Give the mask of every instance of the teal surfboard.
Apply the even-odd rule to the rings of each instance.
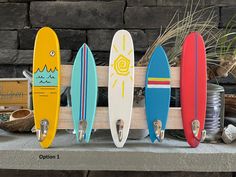
[[[97,84],[97,76],[95,60],[91,51],[87,45],[83,43],[83,45],[79,50],[76,56],[73,67],[72,71],[71,86],[71,92],[72,110],[72,114],[74,129],[76,136],[77,142],[81,141],[85,140],[88,144],[90,137],[93,126],[96,110],[98,85]]]
[[[171,87],[170,86],[170,69],[167,56],[164,50],[160,45],[154,51],[151,57],[147,70],[146,76],[145,99],[146,115],[149,132],[150,138],[153,143],[156,140],[161,141],[164,137],[164,133],[168,116],[170,100]]]

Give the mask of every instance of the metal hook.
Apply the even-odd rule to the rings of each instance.
[[[40,128],[41,129],[37,130],[36,131],[37,138],[39,142],[42,142],[45,138],[47,136],[49,123],[48,120],[44,119],[42,120],[41,120],[40,124]]]
[[[124,122],[122,119],[118,119],[120,120],[117,120],[116,125],[118,137],[119,141],[121,142],[123,138],[123,134]]]
[[[201,133],[201,139],[198,139],[198,136],[200,128],[200,122],[198,120],[194,120],[192,123],[192,131],[194,136],[197,140],[202,142],[203,141],[205,140],[206,136],[206,130],[202,130]]]
[[[155,134],[157,138],[160,142],[164,139],[164,130],[162,130],[162,122],[159,120],[157,120],[153,122]]]
[[[162,142],[164,138],[164,132],[165,134],[164,130],[161,130],[160,139],[159,137],[160,142]]]
[[[87,121],[83,119],[83,120],[80,121],[79,126],[79,141],[82,142],[83,141],[86,130],[87,125]]]
[[[202,130],[201,139],[202,143],[205,139],[206,137],[206,130]]]
[[[195,138],[199,136],[198,135],[200,127],[200,122],[197,120],[193,120],[192,123],[192,131]]]

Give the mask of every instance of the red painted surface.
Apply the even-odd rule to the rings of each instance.
[[[191,32],[186,38],[183,45],[181,65],[181,77],[180,86],[182,114],[183,124],[185,136],[189,145],[192,147],[197,147],[200,143],[199,139],[201,139],[201,132],[204,128],[206,109],[207,80],[206,65],[206,54],[204,41],[201,35],[196,32]],[[195,138],[192,132],[192,121],[197,118],[200,122],[200,128],[199,133],[197,138]]]
[[[165,85],[170,85],[170,81],[148,81],[148,84],[152,84]]]

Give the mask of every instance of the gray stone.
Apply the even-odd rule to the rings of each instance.
[[[32,1],[36,1],[34,0],[7,0],[10,2],[23,3],[31,2]],[[39,0],[42,1],[56,1],[54,0]]]
[[[15,59],[14,57],[14,64],[20,65],[23,64],[21,65],[28,64],[32,64],[33,60],[33,51],[31,50],[17,50],[17,55]]]
[[[156,6],[157,3],[156,0],[127,0],[127,6]]]
[[[158,37],[160,33],[160,29],[155,29],[153,30],[147,30],[145,31],[147,35],[148,43],[149,45],[153,44],[153,43]]]
[[[0,52],[0,65],[11,64],[15,63],[14,62],[15,57],[16,59],[17,54],[17,50],[11,50],[5,49],[1,49]]]
[[[15,76],[13,77],[20,78],[24,77],[23,72],[25,70],[26,70],[30,71],[31,65],[25,65],[19,64],[21,65],[15,65],[13,66],[15,74]]]
[[[116,31],[117,30],[88,30],[88,43],[92,50],[97,51],[110,51],[111,43],[112,43],[112,39]],[[135,51],[142,51],[146,50],[148,46],[148,42],[146,34],[141,30],[129,30],[133,39]]]
[[[76,50],[81,47],[82,44],[86,42],[86,32],[83,30],[79,30],[61,29],[56,29],[55,32],[57,33],[61,49],[67,49]],[[34,42],[36,34],[38,30],[34,29],[24,29],[19,31],[20,49],[33,49],[34,47]]]
[[[168,25],[176,12],[178,12],[178,16],[175,16],[174,21],[173,19],[172,23],[178,21],[178,19],[182,19],[184,15],[185,9],[184,7],[171,7],[165,6],[161,7],[160,6],[156,7],[128,7],[126,8],[124,17],[125,21],[125,27],[130,28],[135,28],[150,29],[154,28],[154,29],[163,27],[164,28]],[[219,8],[209,8],[204,11],[202,20],[206,19],[209,15],[211,11],[214,11],[216,17],[212,20],[215,22],[219,23]],[[201,8],[200,6],[199,9]]]
[[[195,176],[193,172],[231,172],[236,170],[236,150],[235,148],[236,142],[227,145],[222,143],[214,144],[201,143],[197,148],[190,148],[185,141],[175,139],[168,137],[160,144],[152,144],[148,138],[137,140],[127,140],[124,148],[116,148],[112,140],[109,130],[102,134],[101,130],[94,132],[89,144],[77,144],[73,134],[69,134],[64,131],[58,131],[53,143],[52,147],[46,150],[41,148],[38,143],[34,134],[26,134],[8,133],[0,130],[0,138],[1,142],[0,147],[0,154],[1,158],[0,165],[2,169],[49,170],[99,170],[110,171],[154,171],[155,176],[161,171],[169,171],[173,176],[176,171],[190,172],[189,173],[179,175],[180,177],[191,176]],[[48,156],[55,156],[59,155],[59,159],[41,159],[39,155]],[[209,174],[197,174],[196,177],[201,176],[201,177],[210,176]],[[226,173],[222,173],[223,177]],[[166,175],[165,172],[162,176]],[[122,176],[118,174],[117,176]],[[135,175],[140,176],[134,173]]]
[[[157,177],[155,176],[162,177],[210,177],[208,176],[215,177],[232,177],[232,173],[216,173],[198,172],[152,172],[134,171],[91,171],[88,177],[102,177],[106,176],[113,177],[119,177],[123,176],[130,177]]]
[[[0,78],[11,78],[15,77],[14,66],[10,65],[1,65],[0,63]],[[0,55],[1,57],[1,53]]]
[[[91,49],[91,50],[98,51],[110,51],[110,50],[112,39],[116,31],[114,30],[88,30],[87,32],[88,44]]]
[[[34,47],[34,43],[37,31],[36,29],[23,29],[18,31],[19,35],[19,49],[25,49],[23,50],[33,49]]]
[[[156,29],[154,30],[146,30],[147,38],[148,38],[148,42],[149,46],[153,44],[156,39],[157,39],[161,32],[163,35],[163,33],[165,29],[162,29],[162,32],[160,29]],[[165,45],[165,47],[169,48],[174,46],[175,40],[174,42],[174,39],[170,41],[169,39],[168,44]]]
[[[96,62],[96,65],[104,66],[108,66],[109,64],[109,59],[110,53],[108,52],[93,52],[94,57]]]
[[[157,0],[157,6],[182,6],[186,7],[186,5],[190,6],[192,5],[196,6],[196,5],[200,6],[204,6],[205,4],[205,0],[200,0],[201,1],[197,0],[193,1],[189,0],[177,0],[179,1],[171,0]],[[209,0],[206,0],[207,1]]]
[[[45,171],[43,170],[11,170],[1,169],[0,172],[0,176],[15,177],[23,176],[26,177],[50,177],[54,176],[59,177],[86,177],[88,173],[88,171],[68,171],[56,170],[58,171],[50,170]]]
[[[236,7],[232,6],[228,7],[222,7],[221,12],[221,26],[226,27],[227,25],[235,14],[236,10]]]
[[[0,49],[17,49],[18,46],[17,31],[0,31]]]
[[[131,35],[133,39],[134,45],[134,50],[137,51],[145,51],[148,47],[148,39],[146,33],[142,30],[130,30]]]
[[[34,27],[49,26],[57,28],[118,28],[122,27],[123,23],[123,14],[125,3],[120,1],[108,2],[83,1],[81,2],[32,2],[30,6],[30,18],[31,22]]]
[[[211,6],[215,5],[213,6],[234,6],[236,3],[235,1],[231,0],[204,0],[206,1],[205,4],[209,6],[211,5]]]
[[[194,6],[204,6],[205,4],[205,0],[201,0],[199,1],[197,0],[192,2],[191,0],[177,0],[179,1],[171,0],[127,0],[127,6],[143,6],[141,7],[150,6],[167,6],[171,7],[176,6],[181,6],[186,7],[187,5],[189,6],[193,5]],[[215,0],[211,0],[213,1]]]
[[[125,26],[128,28],[142,28],[146,29],[151,28],[155,28],[166,27],[169,23],[176,11],[179,9],[180,15],[180,19],[184,12],[183,8],[169,7],[127,7],[125,13]]]
[[[53,1],[65,1],[72,2],[85,1],[86,0],[55,0]],[[109,2],[114,1],[115,0],[113,0],[96,0],[97,1]],[[116,0],[115,1],[121,1],[125,2],[127,0]],[[86,1],[96,1],[94,0],[87,0]]]
[[[29,70],[30,66],[29,68],[29,65],[0,65],[0,78],[20,78],[24,77],[22,73],[23,70]],[[0,171],[0,175],[1,177],[1,173]]]
[[[66,49],[77,50],[81,47],[83,43],[86,43],[86,34],[85,30],[71,30],[67,29],[69,30],[56,30],[56,32],[58,35],[59,40],[61,49]]]
[[[10,64],[23,65],[32,64],[33,58],[33,50],[0,50],[0,63],[1,65],[6,64]],[[66,64],[71,61],[71,51],[69,50],[61,50],[61,62],[62,64]]]
[[[0,29],[20,29],[24,28],[27,22],[27,4],[23,3],[1,3],[0,6]]]

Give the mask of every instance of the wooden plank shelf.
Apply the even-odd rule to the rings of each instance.
[[[109,67],[107,66],[97,66],[98,84],[99,87],[107,87],[108,85],[108,71]],[[145,87],[145,83],[146,67],[135,67],[135,71],[134,84],[135,87]],[[61,85],[64,86],[70,86],[71,77],[72,65],[62,65],[61,68]],[[180,68],[178,67],[171,67],[171,87],[174,88],[179,88],[180,78]]]
[[[134,107],[132,116],[131,125],[130,129],[147,129],[146,117],[145,112],[145,108],[143,107]],[[97,107],[96,116],[93,129],[109,129],[108,108],[109,107]],[[181,108],[170,108],[168,121],[167,122],[167,129],[183,129],[182,125],[181,114]],[[58,129],[73,129],[73,124],[71,116],[71,108],[65,107],[61,107],[60,114]]]
[[[131,129],[147,129],[146,117],[145,112],[145,107],[134,107],[132,116]],[[106,107],[97,107],[96,115],[93,129],[109,129],[108,108]],[[183,129],[182,125],[181,110],[180,106],[175,108],[170,108],[168,121],[166,129]],[[61,107],[60,112],[59,124],[58,129],[73,129],[72,116],[71,112],[71,108],[65,107]],[[98,82],[98,87],[108,87],[108,72],[109,66],[97,66]],[[135,67],[135,72],[134,83],[135,87],[145,87],[145,83],[146,67]],[[71,77],[72,65],[62,65],[61,70],[61,85],[65,87],[66,86],[70,86]],[[171,88],[180,88],[180,67],[171,67]]]

